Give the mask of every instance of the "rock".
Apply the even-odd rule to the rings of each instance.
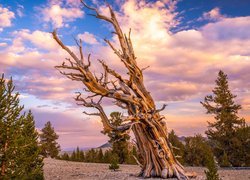
[[[165,179],[167,179],[168,175],[168,171],[167,168],[164,168],[161,173],[161,177]]]

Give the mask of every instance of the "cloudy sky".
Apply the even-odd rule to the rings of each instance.
[[[205,111],[199,102],[203,100],[205,95],[211,94],[217,74],[220,69],[228,74],[231,91],[237,95],[236,102],[241,104],[243,108],[239,114],[250,123],[250,19],[249,0],[179,0],[175,1],[165,0],[154,1],[150,0],[115,0],[110,2],[117,14],[120,24],[126,34],[132,28],[132,39],[140,67],[151,66],[145,72],[145,83],[159,107],[164,103],[169,104],[163,113],[166,117],[169,128],[175,130],[178,135],[193,135],[197,133],[203,134],[206,129],[207,122],[213,119],[210,115],[206,115]],[[92,69],[98,73],[97,59],[103,59],[119,72],[125,72],[119,61],[104,42],[102,38],[108,38],[116,44],[116,37],[111,34],[112,28],[103,22],[89,15],[89,11],[82,7],[78,0],[38,0],[34,1],[22,0],[0,0],[0,73],[5,73],[6,78],[13,77],[17,89],[21,94],[21,103],[25,105],[26,110],[31,109],[35,116],[37,129],[41,129],[47,121],[51,121],[60,137],[59,142],[64,150],[77,146],[84,147],[96,147],[106,142],[108,138],[100,133],[102,127],[99,119],[82,114],[82,111],[94,111],[76,106],[73,98],[76,92],[83,88],[82,84],[68,80],[57,72],[53,66],[61,64],[68,55],[52,40],[50,32],[57,28],[61,38],[72,50],[76,50],[74,38],[79,38],[83,40],[85,54],[92,53]],[[107,7],[99,1],[95,0],[86,2],[98,8],[103,14],[107,14]],[[105,108],[108,114],[116,109],[110,103],[106,103]]]

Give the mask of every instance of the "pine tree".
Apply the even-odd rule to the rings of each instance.
[[[68,154],[68,152],[67,154],[66,152],[62,154],[60,158],[62,160],[66,160],[66,161],[70,160],[70,158]]]
[[[26,179],[30,177],[37,179],[43,179],[43,175],[42,166],[43,166],[42,159],[39,155],[40,151],[39,150],[37,139],[37,133],[35,129],[34,121],[31,111],[27,115],[22,114],[23,106],[19,106],[19,93],[14,93],[15,87],[11,78],[7,83],[4,78],[4,74],[0,79],[0,169],[1,167],[0,179]]]
[[[71,161],[77,161],[76,153],[77,152],[73,151],[70,158]]]
[[[129,142],[130,136],[127,134],[122,133],[119,131],[114,130],[109,132],[104,132],[104,134],[108,134],[108,135],[110,139],[109,141],[112,145],[112,152],[113,154],[117,154],[119,158],[119,163],[121,164],[127,162],[129,157]],[[112,112],[110,115],[110,123],[114,126],[120,126],[122,122],[122,117],[121,119],[122,114],[118,112]]]
[[[227,154],[224,152],[222,157],[221,158],[220,166],[223,167],[229,167],[231,165],[228,158]]]
[[[217,167],[216,164],[216,162],[215,162],[213,154],[212,153],[208,155],[206,159],[206,166],[207,170],[204,171],[206,176],[206,180],[220,180]]]
[[[104,162],[103,161],[103,155],[104,157],[102,149],[100,148],[98,152],[97,158],[97,162],[100,163]]]
[[[86,162],[92,162],[96,163],[97,161],[97,151],[96,150],[92,148],[92,149],[86,152],[86,154],[85,158]]]
[[[180,141],[178,137],[175,133],[173,129],[169,134],[169,140],[172,146],[174,153],[174,155],[178,158],[179,162],[184,163],[183,157],[184,155],[184,144]]]
[[[85,160],[85,156],[83,151],[81,149],[79,156],[79,160],[80,162],[84,162]]]
[[[23,118],[22,119],[22,125],[21,129],[20,138],[17,139],[16,142],[19,148],[18,149],[16,153],[16,161],[18,166],[16,172],[15,171],[16,177],[17,177],[21,178],[19,179],[43,179],[43,169],[42,171],[43,163],[43,159],[40,154],[41,153],[41,149],[38,145],[38,133],[35,128],[35,124],[33,115],[32,114],[30,110],[27,115]]]
[[[134,145],[136,144],[132,145],[132,149],[129,151],[129,155],[127,160],[126,163],[127,164],[132,164],[136,165],[137,164],[137,160],[140,162],[138,163],[142,163],[139,161],[141,161],[141,157],[139,156],[137,152],[136,145]]]
[[[76,152],[76,161],[80,161],[80,150],[78,146],[77,145]]]
[[[250,165],[250,126],[246,125],[248,124],[243,124],[242,127],[237,130],[237,136],[233,138],[232,143],[233,148],[235,153],[233,153],[231,158],[233,158],[233,160],[237,167],[238,166],[244,166],[249,167]]]
[[[237,114],[241,107],[240,105],[235,103],[233,99],[237,96],[232,94],[229,88],[227,75],[223,71],[219,71],[218,77],[216,81],[216,87],[212,91],[214,95],[209,95],[205,97],[204,102],[200,102],[206,109],[208,114],[213,114],[215,119],[213,123],[209,122],[208,130],[206,132],[207,135],[212,144],[213,150],[220,163],[222,160],[223,156],[227,156],[229,161],[233,166],[237,166],[238,164],[236,161],[237,158],[233,158],[236,156],[241,159],[237,153],[236,154],[237,150],[234,146],[234,142],[239,141],[238,135],[238,131],[245,123],[245,119],[239,118]],[[243,145],[242,148],[246,148]]]
[[[45,126],[41,131],[43,132],[40,135],[40,140],[42,151],[43,156],[46,157],[56,158],[58,155],[60,151],[60,146],[56,141],[59,137],[54,130],[54,129],[51,124],[49,120],[45,125]]]
[[[15,143],[16,138],[17,140],[18,135],[20,132],[20,127],[21,123],[20,122],[22,117],[21,112],[23,110],[23,106],[19,106],[19,93],[14,93],[15,88],[11,78],[7,83],[5,79],[4,80],[4,75],[3,74],[0,80],[0,122],[1,120],[0,129],[0,154],[1,176],[6,177],[11,177],[12,173],[12,169],[15,169],[15,164],[14,159],[15,161],[15,157],[14,153],[16,148]]]
[[[112,150],[109,150],[105,151],[103,159],[104,164],[105,163],[111,163],[112,154]]]
[[[118,162],[119,158],[117,154],[113,154],[111,161],[111,163],[109,167],[110,170],[117,171],[115,170],[119,169],[119,167]]]
[[[199,134],[192,137],[186,137],[185,140],[184,158],[184,162],[189,165],[192,166],[205,166],[207,157],[212,154],[212,151],[210,147],[206,141],[205,138]]]

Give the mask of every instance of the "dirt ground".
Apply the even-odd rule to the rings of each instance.
[[[120,165],[120,169],[115,172],[108,169],[109,165],[108,164],[90,163],[73,162],[58,160],[50,159],[48,158],[44,160],[44,166],[45,180],[116,180],[127,180],[142,179],[135,176],[140,170],[139,166],[133,165]],[[220,177],[224,180],[250,180],[250,169],[242,169],[238,170],[232,169],[219,169]],[[205,180],[204,173],[204,168],[198,167],[187,167],[186,170],[190,172],[196,172],[198,176],[194,180]]]

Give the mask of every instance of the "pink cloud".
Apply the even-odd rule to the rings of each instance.
[[[89,44],[95,45],[99,43],[98,42],[95,36],[95,35],[92,34],[88,32],[84,32],[83,34],[78,34],[78,38],[82,40],[82,42]]]
[[[77,116],[75,111],[67,112],[48,112],[44,113],[44,112],[38,109],[32,109],[36,120],[36,127],[39,129],[43,128],[45,123],[50,120],[53,126],[54,126],[56,131],[59,136],[59,140],[58,140],[60,144],[63,149],[72,148],[76,148],[76,146],[85,147],[97,147],[108,141],[108,137],[100,133],[103,129],[98,117],[95,119],[83,118],[81,114]]]
[[[7,8],[5,8],[1,6],[0,7],[0,32],[4,29],[2,28],[9,27],[12,25],[12,22],[11,22],[14,17],[15,19],[15,13],[11,11]]]
[[[42,9],[43,19],[46,22],[52,22],[53,27],[56,28],[60,28],[68,25],[66,25],[67,22],[71,22],[78,18],[82,18],[84,16],[84,12],[78,7],[72,6],[74,7],[64,7],[62,6],[62,2],[57,2],[57,1],[55,2],[50,4],[49,7],[46,7]],[[72,5],[72,2],[68,2],[68,4]]]
[[[220,10],[221,9],[217,7],[215,8],[214,8],[208,12],[203,13],[203,14],[202,18],[197,19],[199,20],[208,20],[217,21],[221,20],[225,18],[225,16],[221,14]]]
[[[0,42],[0,47],[6,47],[8,44],[4,42]]]

